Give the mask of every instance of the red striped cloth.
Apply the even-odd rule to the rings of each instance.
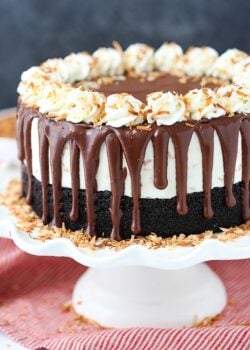
[[[45,348],[51,350],[146,350],[208,350],[212,349],[221,350],[250,350],[250,329],[246,324],[250,319],[250,260],[219,262],[211,262],[210,266],[218,273],[225,283],[230,301],[221,320],[216,321],[216,327],[172,329],[156,329],[142,328],[103,330],[89,326],[82,328],[71,312],[63,312],[61,305],[70,299],[74,283],[84,270],[82,266],[67,258],[38,257],[29,255],[21,251],[9,240],[0,239],[0,329],[10,336],[16,341],[30,349]]]

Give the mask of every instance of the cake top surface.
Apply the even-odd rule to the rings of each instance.
[[[113,48],[99,48],[92,55],[86,52],[73,53],[63,58],[49,59],[37,67],[32,67],[22,74],[18,90],[22,102],[57,120],[65,120],[75,123],[84,123],[98,125],[106,124],[115,127],[126,126],[130,127],[140,124],[172,125],[176,122],[192,120],[211,119],[226,115],[250,113],[250,56],[244,52],[236,49],[230,49],[220,55],[211,47],[191,47],[185,53],[177,43],[163,43],[159,49],[155,50],[150,46],[138,43],[129,46],[124,52],[116,41]]]

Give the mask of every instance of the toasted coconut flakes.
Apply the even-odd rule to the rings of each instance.
[[[221,322],[228,312],[230,312],[230,308],[234,307],[235,305],[235,301],[229,298],[226,308],[219,314],[215,316],[211,317],[205,317],[205,318],[201,320],[196,316],[193,320],[193,327],[199,328],[206,327],[221,327]],[[226,325],[229,326],[236,326],[249,327],[250,325],[250,324],[249,320],[235,320],[230,323]]]
[[[192,78],[192,82],[198,82],[200,80],[200,76],[197,76]]]
[[[115,40],[113,40],[112,43],[113,47],[119,52],[123,53],[123,50],[119,42]]]
[[[166,73],[167,72],[155,71],[151,71],[153,72],[148,72],[146,78],[147,81],[154,81],[159,78],[165,75]]]
[[[206,327],[218,327],[218,325],[216,323],[221,320],[222,320],[223,314],[224,313],[222,313],[212,317],[206,317],[202,320],[201,321],[197,318],[199,317],[195,317],[193,321],[193,327],[199,328]]]
[[[95,328],[102,329],[107,329],[95,321],[84,316],[80,315],[77,314],[74,309],[70,300],[61,305],[62,312],[65,313],[70,313],[72,317],[69,321],[68,319],[66,326],[61,327],[57,330],[62,333],[76,333],[85,328],[90,326],[94,326]]]
[[[250,327],[250,321],[236,321],[234,324],[238,326],[249,327]]]
[[[71,301],[66,301],[68,302],[63,303],[61,306],[63,312],[70,312],[72,310],[72,306]]]
[[[228,85],[229,82],[228,81],[213,77],[209,76],[206,76],[202,77],[200,84],[202,87],[207,85],[211,84],[218,87]]]
[[[189,79],[185,76],[182,77],[177,81],[182,84],[186,84],[188,80]]]
[[[1,322],[0,320],[0,325],[5,326],[9,326],[10,325],[10,321],[6,319],[5,319]]]
[[[5,193],[0,196],[0,204],[4,205],[9,209],[10,213],[16,217],[17,221],[17,227],[28,234],[36,232],[36,238],[32,238],[42,241],[58,238],[65,238],[69,239],[77,246],[81,248],[87,248],[91,250],[102,249],[108,247],[116,251],[124,249],[132,245],[136,244],[144,246],[150,249],[184,247],[190,247],[198,245],[208,238],[212,239],[216,239],[222,242],[234,241],[240,237],[249,235],[250,227],[249,223],[242,224],[242,225],[230,228],[221,228],[222,232],[220,233],[214,233],[211,231],[206,231],[200,234],[192,234],[187,236],[183,234],[175,235],[172,237],[164,238],[152,233],[145,237],[137,236],[132,236],[130,239],[126,240],[117,241],[110,238],[94,237],[90,237],[82,230],[72,231],[66,228],[64,224],[61,228],[44,225],[39,217],[33,212],[31,207],[27,204],[25,199],[20,197],[21,191],[21,182],[13,179],[9,184]]]
[[[150,131],[152,130],[152,126],[150,125],[138,125],[135,127],[139,130]]]
[[[190,124],[192,123],[185,122],[185,125],[190,127],[194,127],[196,125],[194,124]]]

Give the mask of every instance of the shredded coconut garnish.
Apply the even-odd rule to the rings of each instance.
[[[236,49],[230,49],[220,55],[211,47],[191,47],[184,54],[181,47],[175,43],[165,43],[156,51],[150,46],[138,43],[130,45],[124,52],[118,42],[113,42],[114,48],[99,48],[92,55],[86,52],[73,53],[63,58],[50,59],[44,62],[38,67],[32,67],[23,73],[17,90],[23,102],[56,120],[63,119],[76,123],[81,122],[95,124],[107,124],[116,127],[142,124],[146,121],[160,125],[170,125],[178,121],[185,120],[184,115],[192,120],[209,119],[218,117],[224,114],[229,116],[233,113],[250,113],[250,58],[246,53]],[[126,76],[139,77],[143,81],[151,81],[161,76],[165,71],[178,76],[180,83],[185,84],[190,75],[194,80],[201,79],[201,88],[195,94],[191,91],[185,96],[174,94],[170,92],[155,92],[158,99],[153,102],[152,97],[148,97],[146,105],[131,95],[126,96],[122,93],[112,95],[107,98],[100,93],[92,90],[97,88],[104,84],[112,83],[116,80],[126,79]],[[218,91],[204,91],[203,86],[210,83],[216,85],[223,85]]]
[[[220,233],[214,233],[211,231],[207,231],[200,234],[186,235],[182,234],[167,238],[157,236],[153,233],[145,237],[137,236],[132,236],[132,238],[127,240],[116,241],[109,238],[91,237],[85,234],[84,230],[72,231],[64,227],[58,228],[54,226],[45,226],[37,215],[33,212],[31,207],[27,204],[25,199],[20,197],[21,191],[21,183],[17,180],[12,180],[9,184],[5,193],[0,196],[0,204],[6,206],[10,212],[17,220],[17,226],[25,233],[29,234],[34,238],[33,233],[36,232],[36,239],[43,241],[59,238],[65,238],[69,239],[78,247],[83,248],[87,248],[91,250],[107,248],[113,249],[117,251],[124,249],[135,244],[141,245],[150,249],[166,248],[185,247],[197,246],[203,242],[206,238],[216,239],[222,242],[234,241],[241,237],[249,235],[250,229],[250,223],[242,224],[242,225],[230,228],[221,228],[222,232]]]

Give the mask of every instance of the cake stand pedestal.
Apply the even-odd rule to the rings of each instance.
[[[244,259],[250,257],[250,233],[233,241],[223,242],[216,239],[206,239],[198,245],[193,247],[183,247],[150,249],[140,245],[133,245],[121,250],[117,251],[106,248],[93,251],[88,249],[76,247],[69,239],[59,238],[43,242],[35,238],[37,233],[28,234],[18,229],[13,218],[5,207],[0,206],[0,236],[12,239],[19,248],[28,253],[41,256],[48,256],[69,257],[81,264],[90,267],[80,278],[75,285],[72,298],[73,305],[77,313],[94,320],[103,326],[112,327],[179,327],[192,325],[194,321],[200,321],[206,317],[213,317],[222,311],[226,304],[227,300],[226,292],[222,282],[218,277],[204,262],[211,260]],[[1,175],[7,181],[0,183],[0,192],[3,191],[8,179],[16,175],[19,169],[12,164],[0,166]]]
[[[91,268],[77,281],[73,294],[73,307],[77,313],[95,320],[102,325],[110,327],[172,327],[191,326],[195,320],[201,320],[208,316],[213,316],[221,312],[225,307],[227,300],[225,289],[221,281],[213,271],[205,264],[198,264],[191,267],[178,270],[166,270],[140,266],[113,267],[107,268]]]

